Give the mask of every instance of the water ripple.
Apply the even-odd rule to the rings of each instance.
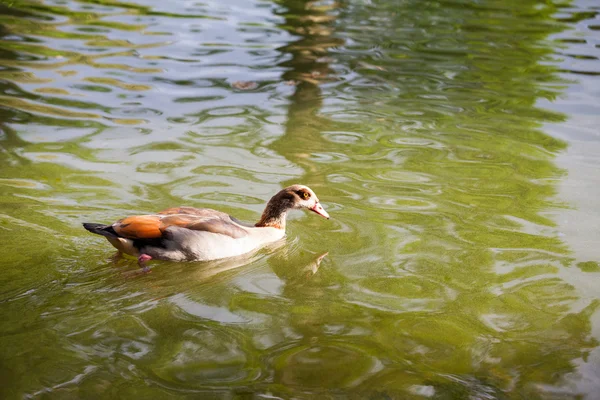
[[[598,71],[597,9],[581,0],[568,5],[449,0],[438,2],[214,2],[22,1],[0,6],[0,155],[2,163],[0,232],[3,244],[1,349],[5,381],[0,396],[116,397],[233,396],[320,398],[336,397],[393,398],[451,396],[479,398],[539,397],[576,374],[579,360],[594,360],[593,295],[582,296],[572,280],[579,279],[593,286],[597,260],[576,260],[556,225],[555,210],[566,207],[555,194],[566,173],[554,163],[568,143],[548,134],[548,127],[566,117],[540,107],[569,90],[573,76],[594,76]],[[266,201],[283,186],[300,182],[311,186],[333,218],[328,221],[300,211],[290,213],[286,241],[241,259],[202,263],[156,262],[150,274],[139,274],[134,258],[112,258],[113,249],[101,238],[88,235],[79,225],[84,221],[108,223],[131,214],[154,212],[176,204],[217,208],[246,221],[257,221]],[[596,110],[591,88],[562,110],[593,120]],[[593,144],[595,130],[575,133]],[[599,164],[592,158],[577,161],[589,167]]]

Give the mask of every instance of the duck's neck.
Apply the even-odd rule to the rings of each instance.
[[[257,227],[271,227],[283,230],[285,230],[287,212],[290,208],[289,201],[278,193],[268,203],[259,221],[254,225]]]

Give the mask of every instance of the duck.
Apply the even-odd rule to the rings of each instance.
[[[305,185],[295,184],[281,190],[269,200],[258,222],[253,225],[244,223],[226,213],[207,208],[197,208],[186,206],[169,208],[155,214],[128,216],[110,225],[86,222],[82,225],[89,232],[103,236],[118,250],[118,254],[126,254],[136,257],[139,265],[145,272],[150,272],[146,262],[153,260],[182,261],[209,261],[242,255],[257,250],[266,245],[277,241],[285,237],[286,220],[288,211],[295,209],[307,209],[329,220],[329,215],[322,206],[314,191]]]

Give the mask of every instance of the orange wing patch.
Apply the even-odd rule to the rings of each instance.
[[[145,216],[134,216],[125,218],[113,224],[113,228],[118,235],[130,239],[145,239],[158,238],[162,236],[161,225],[161,218],[158,216],[147,215]]]
[[[163,235],[163,231],[169,227],[174,225],[182,227],[186,227],[197,220],[194,216],[181,214],[168,214],[166,215],[154,215],[132,216],[121,220],[114,224],[113,228],[118,235],[131,239],[148,239],[159,238]]]

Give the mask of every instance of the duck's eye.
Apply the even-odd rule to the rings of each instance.
[[[302,196],[305,200],[310,198],[310,194],[308,192],[304,192],[303,191]]]

